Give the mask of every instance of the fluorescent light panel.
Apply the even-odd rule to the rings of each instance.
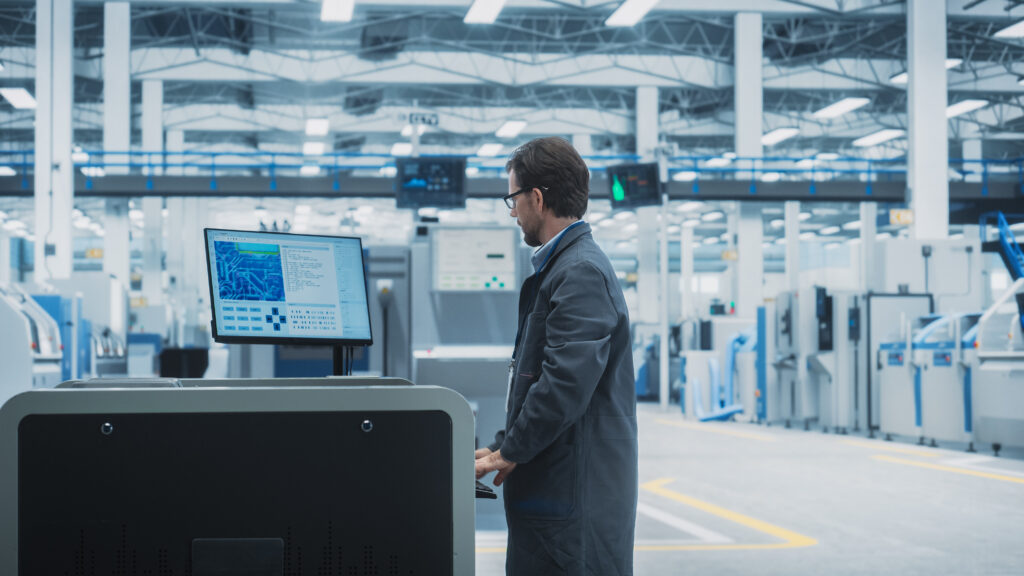
[[[0,93],[15,109],[35,109],[37,105],[36,101],[32,95],[24,88],[0,88]]]
[[[699,201],[684,201],[677,209],[678,212],[691,212],[703,207],[704,203]]]
[[[871,147],[901,137],[905,135],[905,131],[900,129],[884,129],[874,133],[860,138],[854,141],[852,145],[859,147]]]
[[[760,179],[763,182],[769,183],[778,182],[780,179],[780,174],[777,172],[769,172],[761,174]]]
[[[475,0],[466,14],[463,21],[468,24],[493,24],[504,7],[506,0]]]
[[[323,155],[325,150],[325,143],[321,142],[305,142],[303,145],[303,154],[309,156],[314,156]]]
[[[413,125],[408,124],[401,130],[401,135],[404,137],[410,137],[413,135],[414,129]],[[416,126],[415,130],[419,135],[423,135],[428,127],[422,124]]]
[[[8,166],[0,166],[0,176],[12,176],[16,175],[16,171],[12,167]]]
[[[494,157],[501,153],[504,145],[497,143],[489,143],[481,145],[476,154],[479,157]]]
[[[688,182],[696,180],[698,176],[697,172],[691,171],[681,171],[675,173],[672,177],[673,181],[684,182]]]
[[[785,128],[779,128],[763,135],[761,141],[764,146],[772,146],[795,136],[799,133],[799,129],[790,127]]]
[[[861,97],[849,97],[838,101],[813,113],[813,117],[824,119],[833,119],[865,106],[870,103],[870,99]]]
[[[324,136],[328,134],[329,130],[329,119],[325,118],[311,118],[306,121],[305,133],[309,136]]]
[[[728,166],[732,160],[728,158],[722,157],[708,159],[705,163],[706,167],[717,168]]]
[[[321,20],[325,22],[350,22],[353,16],[355,0],[322,0]]]
[[[905,71],[894,75],[889,80],[890,82],[896,84],[906,84],[909,79],[908,73]],[[945,60],[945,68],[948,70],[958,66],[964,61],[958,58],[951,58]]]
[[[305,165],[300,168],[300,176],[314,176],[319,175],[321,170],[320,166],[316,165]]]
[[[506,122],[499,128],[495,134],[499,138],[513,138],[519,135],[526,126],[527,122],[519,120],[511,120]]]
[[[397,142],[392,146],[391,151],[391,156],[408,156],[412,154],[413,148],[411,143],[405,142]]]
[[[1024,20],[1020,21],[998,31],[993,35],[997,38],[1024,38]]]
[[[839,226],[826,226],[819,230],[820,235],[833,235],[839,233],[841,229]]]
[[[625,0],[619,7],[605,22],[605,25],[611,27],[631,27],[635,25],[657,4],[659,0]]]
[[[981,99],[967,99],[948,106],[946,112],[947,118],[954,118],[961,115],[975,111],[988,105],[989,101]]]

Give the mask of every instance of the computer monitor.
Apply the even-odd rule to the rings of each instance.
[[[420,208],[425,207],[448,208],[464,208],[466,203],[465,180],[466,160],[462,158],[428,157],[426,158],[400,158],[396,160],[396,204],[398,208]]]
[[[614,166],[607,168],[607,176],[610,188],[610,196],[613,209],[631,209],[643,206],[661,205],[662,200],[662,194],[659,176],[659,169],[656,163],[646,164],[627,164]]]
[[[213,340],[226,343],[271,344],[315,344],[341,346],[372,345],[372,339],[361,240],[357,238],[213,229],[205,229],[205,235],[213,317]]]

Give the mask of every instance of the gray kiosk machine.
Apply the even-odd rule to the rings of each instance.
[[[401,378],[342,378],[247,380],[121,380],[70,382],[58,389],[29,391],[14,397],[0,409],[0,573],[7,575],[188,574],[195,576],[288,576],[304,574],[473,574],[474,566],[473,414],[464,398],[445,387],[415,387]],[[360,239],[206,230],[216,340],[268,343],[303,342],[343,347],[371,343]],[[347,353],[338,348],[335,371],[348,372]]]

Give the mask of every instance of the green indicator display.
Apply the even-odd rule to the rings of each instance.
[[[625,191],[618,177],[619,176],[614,176],[613,179],[612,193],[614,201],[620,202],[625,199]]]

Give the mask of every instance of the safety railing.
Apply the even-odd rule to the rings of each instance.
[[[76,168],[85,175],[87,188],[94,178],[115,174],[148,175],[147,185],[152,185],[152,177],[163,175],[207,176],[214,191],[218,176],[261,176],[269,178],[272,190],[276,177],[308,176],[335,177],[348,173],[364,176],[394,177],[396,157],[388,153],[335,152],[318,155],[263,151],[180,151],[176,152],[77,150],[71,156]],[[669,179],[679,182],[692,182],[696,190],[702,180],[746,180],[753,186],[780,181],[808,182],[813,194],[816,183],[834,181],[863,181],[869,194],[872,182],[901,180],[907,178],[907,158],[873,159],[822,154],[810,157],[772,156],[754,158],[718,155],[683,155],[667,158],[665,162]],[[982,186],[982,196],[986,195],[990,183],[1016,183],[1024,195],[1024,158],[1006,159],[974,159],[950,158],[950,181],[979,182]],[[33,173],[35,158],[32,150],[0,151],[0,176],[21,176],[24,189],[32,186],[27,177]],[[483,157],[467,155],[467,176],[498,174],[504,172],[505,159],[501,157]],[[592,171],[600,175],[611,165],[641,161],[636,154],[584,155]]]

